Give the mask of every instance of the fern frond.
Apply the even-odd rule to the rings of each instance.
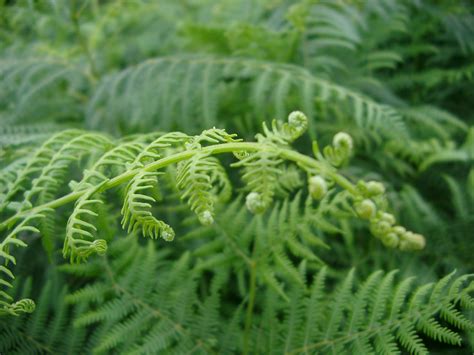
[[[93,209],[98,204],[104,203],[100,199],[93,197],[103,184],[99,184],[97,187],[91,188],[77,200],[73,211],[68,220],[66,227],[66,232],[63,249],[63,254],[64,258],[69,257],[71,262],[80,262],[85,260],[91,255],[95,253],[102,255],[107,251],[107,242],[103,239],[95,239],[93,234],[97,229],[94,224],[86,220],[99,215]]]
[[[442,150],[435,152],[429,156],[424,160],[420,166],[420,170],[425,170],[434,164],[444,163],[451,162],[464,162],[468,163],[473,160],[474,154],[474,128],[471,127],[468,132],[466,139],[463,145],[457,149],[454,148]]]
[[[198,153],[189,160],[179,164],[177,169],[176,186],[181,190],[181,198],[188,201],[188,204],[193,212],[195,212],[201,223],[206,225],[214,223],[214,211],[215,195],[213,191],[217,183],[222,186],[224,190],[228,190],[224,193],[229,195],[230,183],[224,168],[223,168],[218,160],[205,153]],[[214,141],[216,139],[210,138]]]
[[[132,119],[130,124],[129,117],[140,117],[140,124],[149,126],[159,121],[160,129],[168,130],[173,127],[173,114],[179,113],[179,122],[185,128],[191,130],[197,126],[193,121],[196,116],[205,117],[208,126],[216,124],[215,117],[219,108],[214,105],[226,94],[221,89],[229,78],[245,85],[249,80],[253,98],[251,107],[260,118],[262,107],[266,106],[269,99],[274,103],[271,113],[265,110],[265,114],[276,114],[281,117],[292,107],[302,107],[309,112],[313,112],[315,98],[325,102],[347,102],[355,114],[354,120],[362,127],[379,130],[389,135],[394,133],[403,134],[404,126],[401,116],[392,108],[378,104],[363,95],[315,76],[305,69],[296,65],[275,63],[242,58],[202,56],[177,56],[159,58],[147,61],[134,68],[130,68],[105,80],[97,90],[89,108],[88,122],[91,127],[95,128],[118,117],[121,121],[135,131],[133,123],[138,120]],[[143,101],[144,94],[150,87],[156,87],[157,81],[164,92],[171,91],[175,82],[185,82],[185,89],[178,91],[173,100],[163,102],[156,100]],[[126,89],[138,74],[142,79],[140,84],[134,81],[135,92]],[[290,95],[294,100],[288,101],[288,93],[299,93],[297,96]],[[172,80],[160,80],[164,76],[172,76]],[[131,102],[140,102],[139,106]],[[107,109],[101,110],[104,105]],[[157,121],[155,117],[162,118]]]
[[[292,350],[291,353],[322,351],[335,351],[339,353],[347,353],[363,350],[367,353],[376,353],[380,351],[397,352],[400,346],[412,353],[420,354],[429,353],[420,335],[445,343],[460,345],[462,339],[459,333],[439,323],[440,316],[450,325],[463,329],[468,328],[473,328],[474,324],[459,312],[461,297],[471,297],[472,289],[468,282],[470,276],[462,276],[455,279],[452,273],[434,284],[429,284],[419,287],[414,291],[410,291],[413,278],[404,279],[397,287],[393,281],[395,272],[388,273],[382,280],[382,272],[374,272],[359,288],[358,293],[352,294],[352,273],[350,273],[333,296],[334,300],[327,299],[328,310],[324,312],[327,325],[323,334],[316,333],[312,339],[312,344],[305,343],[305,347]],[[445,318],[444,314],[455,311],[456,315],[453,319]],[[307,309],[304,313],[311,314],[312,309]],[[347,302],[354,297],[355,303]]]
[[[358,216],[370,220],[372,233],[386,245],[404,250],[415,250],[423,248],[425,244],[424,237],[406,230],[396,225],[394,216],[384,212],[384,187],[380,183],[360,181],[356,186],[338,173],[336,167],[347,160],[352,150],[352,139],[347,133],[341,132],[335,135],[332,146],[326,146],[321,154],[315,149],[315,160],[292,150],[290,143],[302,135],[307,127],[308,121],[303,113],[297,111],[290,114],[286,123],[273,122],[271,129],[264,125],[263,134],[256,135],[257,143],[242,142],[224,130],[213,128],[189,139],[186,135],[175,133],[164,135],[145,147],[138,136],[115,147],[108,137],[100,134],[78,132],[76,136],[58,147],[57,151],[48,153],[44,166],[33,169],[38,173],[38,178],[27,177],[32,186],[25,193],[21,208],[0,225],[10,227],[30,211],[60,206],[76,200],[76,205],[68,220],[63,255],[74,261],[82,261],[93,253],[104,253],[107,246],[104,238],[95,240],[94,234],[97,224],[91,220],[98,216],[100,193],[128,181],[124,196],[122,225],[130,232],[141,228],[144,235],[154,238],[160,236],[169,241],[175,236],[170,226],[155,218],[150,210],[155,199],[158,170],[177,163],[176,177],[171,169],[166,170],[166,175],[173,178],[181,196],[197,215],[200,222],[205,225],[212,224],[214,220],[214,205],[219,199],[224,200],[231,195],[231,184],[221,163],[212,155],[227,152],[241,160],[233,166],[244,168],[243,178],[251,192],[246,197],[246,206],[252,212],[262,213],[269,206],[276,191],[281,190],[278,179],[281,171],[280,167],[291,163],[310,176],[316,173],[323,174],[330,182],[340,185],[343,191],[335,195],[343,210],[350,215],[355,210]],[[56,196],[65,183],[67,172],[72,162],[79,161],[83,155],[102,154],[88,158],[94,163],[91,169],[85,169],[82,182],[70,182],[71,193],[55,200]],[[284,274],[304,285],[303,279],[279,247],[274,247],[269,243],[274,260]],[[305,255],[312,262],[318,260],[303,242],[291,238],[284,243],[295,255]],[[43,229],[44,243],[51,256],[54,231],[54,215],[50,214]],[[325,188],[322,194],[314,195],[314,180],[312,176],[308,181],[311,197],[324,200]],[[320,243],[309,233],[302,233],[307,243]],[[218,257],[201,264],[201,269],[220,262]],[[330,230],[331,224],[319,223],[319,228]],[[316,176],[318,182],[326,184],[324,178]],[[297,215],[297,209],[293,208],[290,213]],[[146,141],[153,137],[147,136],[140,138]],[[162,157],[159,152],[169,154]],[[170,145],[177,145],[170,150]]]
[[[454,132],[460,131],[465,132],[468,130],[468,125],[463,121],[454,115],[439,108],[427,105],[422,106],[412,107],[400,110],[402,114],[406,117],[408,122],[413,122],[414,127],[410,130],[414,133],[419,133],[423,136],[433,137],[433,134],[444,140],[448,140]]]
[[[160,349],[160,351],[189,351],[194,348],[210,351],[216,343],[211,340],[211,334],[217,334],[218,330],[213,324],[211,313],[215,314],[215,308],[219,303],[217,296],[223,286],[224,279],[214,285],[213,295],[203,302],[201,311],[195,307],[199,302],[195,283],[189,273],[189,257],[185,253],[170,269],[162,263],[167,253],[158,253],[149,243],[147,248],[137,246],[136,238],[128,238],[118,241],[122,245],[116,248],[116,243],[112,243],[110,254],[101,260],[93,260],[103,271],[95,287],[93,300],[98,304],[90,303],[92,295],[89,289],[78,290],[67,298],[72,304],[85,307],[84,312],[76,318],[75,325],[81,329],[90,324],[96,324],[100,336],[95,337],[92,346],[93,350],[97,352],[123,351],[131,353],[138,353]],[[128,258],[126,250],[131,252],[131,258],[126,262],[127,268],[116,268]],[[159,278],[150,278],[148,274],[152,271],[161,273]],[[212,322],[205,329],[201,328],[206,322]],[[168,302],[172,298],[177,304]],[[114,283],[118,288],[110,288]],[[110,255],[116,255],[113,259]]]
[[[184,133],[178,132],[170,132],[162,135],[144,147],[134,161],[134,165],[139,164],[143,165],[150,161],[158,160],[162,155],[164,150],[174,146],[182,146],[192,138]]]
[[[145,192],[157,188],[159,174],[155,172],[149,172],[142,170],[131,180],[126,189],[123,207],[121,212],[123,216],[122,221],[122,225],[124,229],[126,228],[128,232],[135,231],[141,229],[143,236],[155,239],[160,237],[167,241],[173,241],[175,233],[172,228],[164,222],[153,216],[150,210],[152,206],[151,203],[156,202],[155,198]]]
[[[127,168],[127,164],[132,164],[142,152],[145,146],[143,143],[133,141],[120,144],[108,151],[97,160],[91,168],[85,170],[81,181],[70,184],[71,188],[75,191],[97,185],[112,177],[124,172]]]
[[[38,177],[32,181],[32,185],[30,189],[25,192],[25,197],[24,202],[25,206],[30,206],[34,205],[33,197],[37,196],[38,203],[43,203],[53,200],[58,190],[64,182],[65,175],[70,164],[75,161],[79,160],[83,155],[92,153],[95,150],[104,150],[111,146],[111,142],[107,137],[99,134],[91,133],[84,133],[76,136],[66,143],[52,155],[50,159],[42,168]]]
[[[283,160],[279,158],[277,152],[269,150],[251,154],[232,166],[237,167],[244,167],[244,171],[242,178],[251,194],[247,195],[250,202],[248,204],[250,207],[254,197],[256,206],[251,208],[255,212],[260,213],[264,211],[269,207],[273,200],[273,197],[279,185],[278,182],[278,178],[282,173],[280,166],[283,162]]]
[[[0,351],[7,353],[21,353],[25,354],[46,353],[72,353],[88,347],[88,339],[82,331],[74,329],[73,325],[69,322],[70,316],[81,312],[80,308],[74,309],[65,302],[67,289],[60,284],[61,280],[56,273],[50,271],[46,273],[47,278],[38,296],[32,289],[32,281],[29,277],[22,288],[16,286],[15,290],[18,297],[37,297],[35,313],[14,318],[10,318],[4,322],[0,322]],[[64,336],[67,332],[68,336]]]
[[[45,165],[47,165],[52,159],[54,155],[61,147],[79,134],[79,131],[75,130],[65,130],[54,135],[41,145],[41,147],[35,151],[32,158],[28,159],[27,163],[22,168],[11,181],[7,181],[5,186],[8,190],[5,195],[0,195],[0,210],[2,210],[12,199],[17,193],[25,189],[25,184],[31,181],[33,177],[41,172]]]
[[[57,132],[68,128],[63,125],[51,123],[45,123],[43,124],[13,125],[7,125],[0,127],[0,149],[4,149],[8,147],[16,147],[24,145],[36,144],[45,140]]]
[[[348,0],[96,1],[0,0],[0,354],[148,353],[193,354],[377,354],[465,352],[474,345],[474,275],[436,277],[455,268],[464,272],[472,267],[474,216],[474,133],[472,112],[474,69],[474,15],[469,1]],[[421,258],[400,252],[421,250],[430,241]],[[67,278],[49,270],[48,263],[66,274]],[[267,119],[260,134],[253,133],[259,123]],[[426,236],[408,231],[397,220]],[[285,123],[271,118],[283,118],[292,111]],[[295,142],[307,130],[310,136]],[[87,130],[107,131],[111,136]]]
[[[435,156],[439,153],[445,153],[453,148],[453,142],[443,142],[434,138],[431,139],[418,141],[414,140],[391,140],[386,143],[384,149],[386,153],[392,155],[394,159],[393,165],[396,167],[395,161],[401,159],[413,165],[418,169],[425,165],[424,161],[431,156]]]
[[[8,268],[9,264],[16,265],[16,258],[11,254],[13,247],[26,247],[27,245],[23,240],[19,238],[22,233],[39,233],[38,229],[32,226],[32,221],[40,218],[44,218],[44,214],[38,213],[36,214],[30,214],[19,223],[3,240],[0,244],[0,259],[3,265],[0,264],[0,284],[4,290],[0,289],[0,315],[10,314],[11,315],[17,315],[20,313],[31,313],[35,308],[34,302],[30,299],[25,298],[15,302],[13,302],[13,298],[7,293],[5,289],[12,288],[13,286],[11,282],[15,277],[12,271]]]
[[[5,105],[14,116],[17,121],[31,120],[35,118],[41,120],[48,114],[49,118],[66,120],[79,116],[81,99],[79,101],[81,87],[87,81],[85,76],[80,69],[63,61],[51,58],[34,58],[18,60],[0,60],[0,85],[2,92],[0,99],[0,105]],[[70,88],[69,92],[63,90],[64,85]]]

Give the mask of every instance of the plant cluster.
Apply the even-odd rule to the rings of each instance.
[[[185,354],[240,353],[330,354],[471,353],[474,345],[474,290],[472,252],[474,248],[474,112],[468,103],[474,100],[474,10],[468,1],[322,0],[124,1],[0,1],[0,354],[70,353]]]

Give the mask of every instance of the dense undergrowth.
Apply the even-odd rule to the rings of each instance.
[[[474,110],[474,13],[469,1],[328,0],[118,1],[16,1],[0,2],[0,354],[153,353],[356,354],[435,353],[470,354],[474,349],[474,262]]]

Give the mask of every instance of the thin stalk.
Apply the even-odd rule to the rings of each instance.
[[[244,355],[249,354],[250,341],[249,341],[252,324],[253,316],[253,312],[255,303],[256,293],[256,284],[257,266],[255,261],[253,261],[250,266],[250,277],[249,284],[250,282],[249,294],[249,298],[247,306],[245,325],[244,338]]]
[[[189,159],[195,155],[203,152],[213,155],[218,154],[249,151],[270,150],[275,151],[275,147],[267,144],[254,142],[233,142],[231,143],[224,143],[208,146],[203,148],[176,153],[158,160],[147,165],[143,169],[146,171],[155,171],[163,168],[169,165],[175,164],[181,161]],[[345,189],[352,193],[356,193],[356,188],[351,182],[326,165],[310,157],[287,148],[279,148],[277,153],[280,157],[293,162],[303,167],[317,169],[322,172],[329,178]],[[57,199],[49,202],[17,213],[4,221],[0,225],[0,230],[12,225],[18,220],[32,213],[37,213],[45,209],[54,209],[75,201],[90,190],[88,189],[75,191]],[[132,169],[121,174],[107,181],[97,192],[102,192],[122,184],[133,178],[142,169]]]

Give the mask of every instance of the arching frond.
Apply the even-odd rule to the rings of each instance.
[[[308,112],[314,112],[315,99],[325,102],[347,102],[359,126],[382,131],[389,134],[389,130],[402,134],[405,129],[401,117],[394,109],[378,104],[360,94],[312,75],[309,71],[297,66],[240,58],[197,56],[177,56],[150,60],[110,77],[98,88],[89,108],[88,124],[95,129],[112,119],[119,119],[133,129],[156,123],[164,130],[173,129],[174,114],[178,114],[180,125],[193,131],[197,126],[193,117],[202,116],[207,125],[215,125],[220,106],[216,104],[224,99],[226,83],[241,83],[244,87],[249,85],[254,99],[250,102],[256,113],[262,113],[262,107],[267,106],[268,100],[274,103],[271,112],[264,110],[264,114],[276,114],[278,118],[284,116],[287,111],[295,107],[301,107]],[[183,82],[185,87],[171,100],[147,100],[144,96],[144,92],[158,92],[162,94],[173,91],[174,83]]]
[[[22,123],[26,120],[44,120],[46,116],[58,120],[65,120],[78,117],[81,112],[81,88],[86,80],[85,75],[76,67],[65,62],[52,58],[30,58],[32,59],[14,60],[9,59],[0,61],[0,86],[2,94],[0,98],[0,107],[4,108],[12,114],[16,123]],[[64,86],[69,87],[68,95],[62,95]]]
[[[13,287],[11,281],[15,278],[11,270],[7,267],[11,264],[16,265],[16,258],[11,254],[13,247],[25,247],[28,245],[19,237],[25,233],[39,233],[38,229],[31,225],[33,220],[45,217],[40,213],[35,214],[30,214],[11,231],[3,240],[0,244],[0,260],[3,264],[0,264],[0,285],[4,289],[0,289],[0,315],[10,314],[11,315],[17,315],[24,312],[29,313],[33,312],[35,305],[31,299],[25,298],[15,302],[13,302],[13,298],[4,290],[12,287]]]
[[[121,212],[123,216],[122,221],[122,226],[130,232],[132,231],[141,230],[143,235],[155,239],[160,237],[168,241],[172,241],[175,234],[172,228],[162,221],[153,216],[150,210],[152,206],[151,203],[156,202],[156,200],[149,191],[157,188],[159,174],[154,172],[147,172],[142,170],[129,183],[126,190],[124,203]]]
[[[15,175],[11,180],[6,182],[4,186],[6,191],[5,195],[0,195],[0,210],[2,210],[13,197],[19,192],[25,190],[25,184],[30,183],[30,187],[31,185],[32,178],[40,173],[46,164],[49,164],[53,157],[61,147],[79,134],[79,131],[75,130],[65,130],[54,135],[41,145],[40,148],[35,151],[33,155]]]

